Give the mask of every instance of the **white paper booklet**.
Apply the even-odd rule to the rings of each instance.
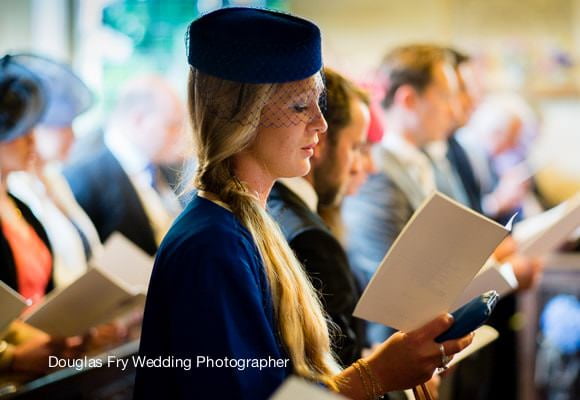
[[[111,276],[107,273],[96,267],[91,269],[68,286],[59,291],[49,294],[43,302],[32,309],[24,315],[24,321],[33,326],[51,335],[64,337],[84,334],[92,327],[111,320],[117,316],[120,309],[125,309],[130,304],[138,304],[142,295],[137,291]]]
[[[487,325],[483,325],[474,331],[475,335],[471,344],[460,352],[455,354],[453,358],[448,365],[448,367],[451,367],[468,357],[495,340],[499,337],[499,332],[492,327]]]
[[[300,399],[309,400],[337,400],[346,399],[346,398],[338,394],[329,391],[315,384],[294,376],[292,376],[287,379],[273,395],[270,399],[273,400],[296,400]]]
[[[22,296],[2,281],[0,281],[0,340],[3,333],[8,327],[21,313],[29,304]]]
[[[493,261],[489,266],[482,268],[465,289],[459,298],[453,304],[450,309],[454,311],[474,298],[490,290],[494,290],[499,294],[501,299],[505,295],[510,294],[518,288],[518,283],[512,268],[508,263],[500,265]]]
[[[448,312],[500,242],[508,235],[509,229],[463,206],[451,199],[439,193],[432,193],[415,213],[391,247],[363,294],[354,311],[354,316],[383,324],[405,332],[418,328],[442,313]]]
[[[98,267],[121,280],[126,284],[142,291],[146,293],[154,263],[154,258],[150,256],[142,250],[120,233],[114,232],[105,243],[102,254],[97,259],[93,260],[91,264]]]
[[[519,252],[527,256],[534,257],[546,255],[555,250],[567,240],[580,226],[580,192],[574,196],[561,204],[553,208],[538,215],[526,219],[515,226],[513,235],[518,244]]]
[[[49,294],[44,301],[25,315],[25,322],[54,336],[68,336],[81,335],[94,326],[112,320],[132,308],[144,306],[145,300],[145,295],[153,264],[153,259],[149,257],[125,238],[120,235],[116,235],[105,244],[103,254],[86,273],[68,286],[59,291]]]

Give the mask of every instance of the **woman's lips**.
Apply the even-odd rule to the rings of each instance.
[[[310,144],[301,148],[301,149],[307,153],[310,158],[314,153],[314,148],[316,147],[317,143],[317,142]]]

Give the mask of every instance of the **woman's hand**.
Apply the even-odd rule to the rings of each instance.
[[[109,322],[111,323],[102,324],[92,328],[90,330],[83,338],[83,348],[84,352],[101,351],[118,345],[126,340],[128,333],[126,327],[122,324],[114,322]]]
[[[367,360],[370,366],[386,391],[402,390],[414,387],[429,380],[437,368],[442,367],[442,355],[439,345],[443,345],[446,356],[450,356],[462,350],[470,344],[473,338],[473,333],[462,338],[454,340],[449,340],[440,344],[435,342],[435,338],[449,328],[453,322],[453,317],[448,314],[440,316],[418,329],[407,333],[397,332],[382,344],[378,348]]]
[[[58,356],[63,352],[66,346],[66,339],[56,339],[46,335],[40,335],[29,340],[14,347],[11,369],[15,372],[37,375],[41,375],[47,373],[49,369],[49,356],[55,355]]]

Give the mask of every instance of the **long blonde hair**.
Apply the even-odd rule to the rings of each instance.
[[[331,353],[328,323],[317,295],[299,262],[290,248],[280,229],[243,182],[238,180],[233,171],[232,157],[247,147],[255,137],[261,111],[278,86],[274,84],[245,84],[223,80],[203,73],[192,67],[189,78],[189,108],[198,162],[194,184],[200,190],[211,192],[228,205],[234,214],[249,231],[254,239],[262,259],[271,290],[276,321],[282,341],[292,361],[295,373],[305,378],[322,382],[336,389],[332,376],[338,372],[338,366]]]

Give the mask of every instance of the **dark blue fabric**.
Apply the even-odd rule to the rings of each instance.
[[[455,169],[459,176],[468,198],[470,207],[474,210],[483,214],[481,202],[481,188],[476,178],[472,167],[466,152],[465,150],[457,140],[454,133],[448,139],[448,146],[447,157],[451,165]]]
[[[240,371],[234,368],[208,368],[196,366],[197,357],[249,359],[287,358],[278,338],[269,287],[258,251],[249,233],[229,211],[196,195],[173,225],[159,249],[149,287],[142,332],[140,355],[151,358],[172,356],[192,360],[192,370],[143,368],[137,370],[135,399],[241,399],[254,400],[267,399],[291,372],[291,364],[287,362],[287,368],[247,369]]]
[[[188,47],[188,64],[207,74],[227,80],[246,83],[277,83],[301,80],[312,76],[322,68],[321,45],[321,36],[319,28],[309,21],[290,15],[278,12],[254,8],[233,7],[221,9],[205,15],[190,24],[186,38]]]
[[[28,133],[45,113],[47,97],[46,93],[39,78],[30,70],[15,61],[9,54],[0,59],[0,142],[8,142]]]
[[[92,221],[99,235],[101,241],[105,242],[114,232],[118,231],[150,255],[154,255],[157,250],[157,245],[152,227],[139,197],[129,177],[111,151],[107,147],[103,147],[89,156],[67,167],[63,172],[77,201]]]

